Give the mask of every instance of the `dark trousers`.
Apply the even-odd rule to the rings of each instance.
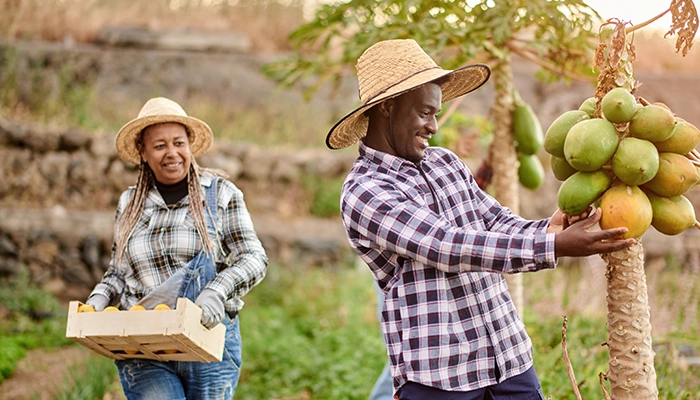
[[[522,374],[510,378],[498,384],[479,389],[472,391],[464,392],[446,391],[426,386],[413,382],[408,382],[400,388],[397,394],[399,400],[545,400],[541,388],[534,366]]]

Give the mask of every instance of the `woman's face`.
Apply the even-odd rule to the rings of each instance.
[[[156,178],[160,183],[167,184],[171,184],[178,183],[186,177],[190,167],[192,157],[189,144],[189,139],[185,127],[177,123],[162,123],[149,126],[143,131],[142,136],[143,146],[141,152],[141,157],[150,167],[154,173]]]

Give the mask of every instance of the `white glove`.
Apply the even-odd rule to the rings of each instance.
[[[196,299],[195,304],[199,306],[202,310],[201,324],[207,328],[211,329],[222,321],[225,312],[224,305],[225,299],[223,295],[211,289],[204,289]]]
[[[94,310],[98,312],[103,311],[105,307],[109,304],[109,299],[107,296],[100,294],[92,294],[88,299],[85,304],[92,306]]]

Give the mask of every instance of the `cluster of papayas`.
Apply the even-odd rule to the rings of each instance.
[[[519,100],[515,105],[512,116],[513,132],[515,143],[515,147],[518,158],[519,165],[518,170],[518,176],[520,184],[526,188],[533,190],[538,188],[543,183],[545,175],[543,166],[540,160],[537,156],[537,152],[542,148],[544,139],[543,131],[537,115],[529,105]]]
[[[613,88],[599,102],[595,96],[585,100],[578,109],[565,112],[553,122],[545,133],[543,147],[550,154],[552,170],[556,179],[563,181],[558,193],[558,207],[569,215],[579,215],[595,204],[600,206],[603,212],[600,222],[601,229],[627,226],[628,232],[624,237],[639,238],[651,226],[665,235],[676,235],[696,225],[694,208],[684,194],[700,182],[700,169],[686,156],[700,144],[700,129],[678,117],[663,103],[649,103],[623,88]],[[600,105],[600,118],[594,115]]]

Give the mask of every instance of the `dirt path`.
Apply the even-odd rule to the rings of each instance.
[[[12,377],[4,381],[0,388],[0,400],[22,400],[37,399],[46,400],[53,399],[62,386],[65,373],[72,364],[79,363],[87,359],[90,354],[89,350],[76,346],[69,346],[58,349],[39,349],[27,351],[27,356],[20,361],[17,369]],[[115,400],[124,399],[122,393],[107,395],[103,400]]]

